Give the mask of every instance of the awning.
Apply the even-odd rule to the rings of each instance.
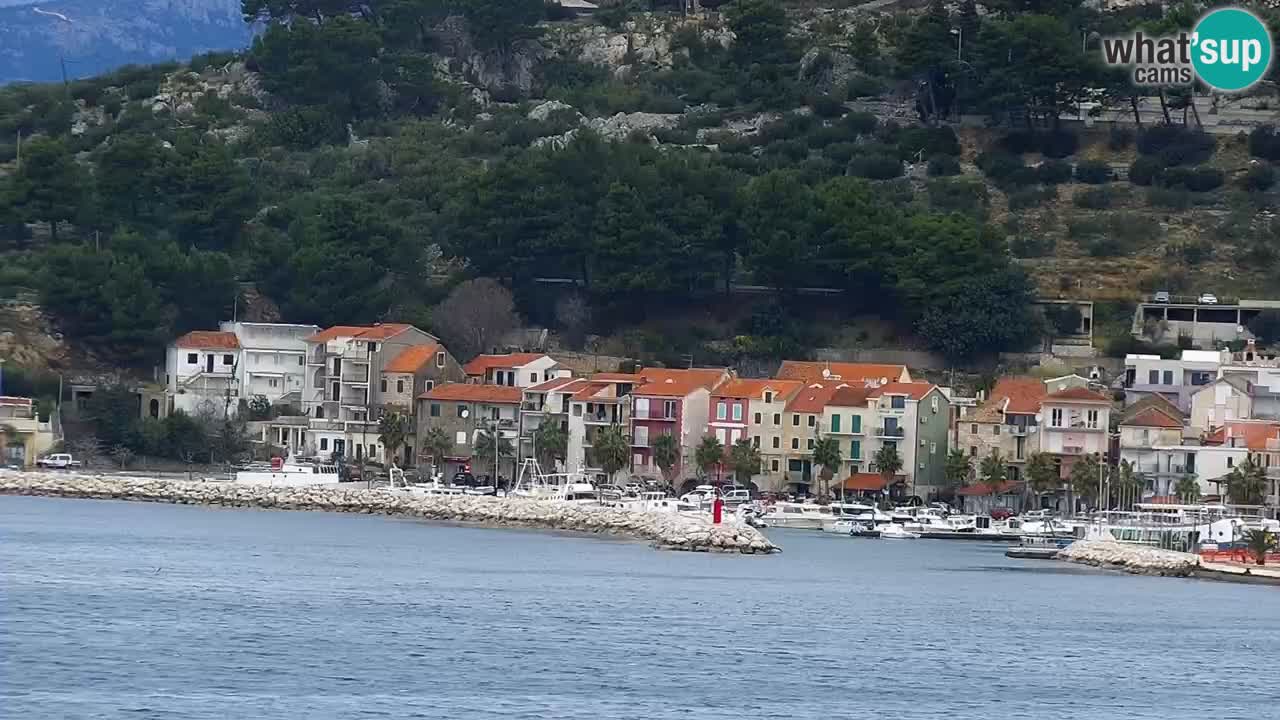
[[[846,478],[843,483],[843,489],[847,490],[868,491],[879,491],[884,489],[886,485],[884,478],[880,475],[876,473],[855,473]]]
[[[1008,494],[1020,487],[1021,483],[1011,482],[1004,482],[997,486],[993,487],[989,485],[980,483],[973,485],[968,485],[960,488],[956,491],[958,495],[965,496],[977,496],[1000,495]]]

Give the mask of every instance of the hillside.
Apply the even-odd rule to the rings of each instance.
[[[894,346],[935,350],[959,365],[1034,345],[1045,327],[1030,303],[1036,295],[1101,300],[1099,333],[1123,339],[1128,304],[1152,289],[1256,296],[1277,292],[1272,163],[1280,154],[1269,135],[1198,131],[1236,112],[1266,120],[1271,97],[1225,100],[1191,114],[1170,94],[1167,126],[1159,104],[1101,74],[1071,38],[1078,29],[1105,31],[1153,22],[1150,9],[1099,14],[1068,7],[1049,15],[934,5],[912,12],[781,8],[767,0],[745,0],[699,16],[605,8],[593,17],[571,18],[526,0],[478,0],[455,6],[374,2],[358,15],[273,25],[245,56],[199,56],[187,67],[132,68],[71,85],[16,87],[0,93],[0,245],[7,254],[0,292],[32,291],[69,337],[123,363],[146,365],[172,334],[226,317],[241,288],[251,286],[290,320],[323,324],[399,319],[448,333],[438,305],[463,278],[493,277],[507,288],[523,321],[556,329],[572,347],[659,360],[744,363],[807,354],[815,347]],[[955,65],[951,26],[966,26],[965,65]],[[1127,120],[1131,96],[1144,107],[1140,132]],[[1058,121],[1094,106],[1094,125]],[[725,299],[727,286],[774,288]],[[21,170],[12,137],[25,136]]]
[[[0,6],[0,38],[0,84],[16,81],[41,82],[61,81],[64,61],[68,78],[91,77],[127,64],[147,64],[171,61],[184,61],[197,54],[211,51],[240,50],[250,44],[251,28],[244,23],[239,0],[54,0],[50,2],[0,2]]]

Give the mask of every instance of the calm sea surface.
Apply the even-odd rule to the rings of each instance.
[[[1007,560],[998,546],[934,541],[857,540],[796,531],[772,533],[787,552],[769,558],[657,552],[642,544],[541,532],[444,526],[372,516],[230,510],[115,502],[4,497],[0,499],[0,716],[7,718],[588,718],[859,718],[927,720],[1280,718],[1280,593],[1271,588],[1109,574],[1057,564]]]

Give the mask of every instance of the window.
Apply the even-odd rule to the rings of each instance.
[[[743,412],[742,403],[738,402],[733,404],[732,411],[732,419],[735,421],[741,421],[743,417]]]
[[[442,350],[436,353],[436,366],[439,368],[443,368],[445,365],[445,354]]]
[[[490,419],[494,421],[500,420],[500,410],[496,407],[492,407],[490,410]]]
[[[970,457],[977,457],[978,452],[977,454],[978,448],[975,446],[971,446],[970,449]]]
[[[664,403],[664,418],[673,419],[676,417],[676,402],[673,400],[666,400]]]
[[[319,442],[319,449],[322,451],[328,451],[328,438],[321,438]]]
[[[440,403],[431,403],[429,407],[429,415],[432,417],[440,417]]]
[[[433,389],[435,384],[433,380],[426,380],[425,385],[425,390],[430,391]]]
[[[861,440],[853,440],[850,444],[850,460],[857,460],[861,458]]]
[[[995,424],[994,426],[993,424],[993,436],[999,436],[1000,434],[1000,426],[999,424]]]
[[[973,435],[977,435],[979,431],[978,426],[975,422],[974,424],[971,424],[971,434]]]
[[[893,395],[890,399],[891,408],[896,409],[901,409],[905,408],[905,396],[897,395]]]
[[[378,346],[376,342],[367,342],[367,349],[369,354],[376,353]]]
[[[771,461],[770,467],[772,472],[779,472],[779,460],[775,459]]]
[[[198,364],[198,357],[196,353],[187,353],[187,364]]]
[[[931,399],[931,405],[933,413],[937,413],[939,409],[938,395],[934,394]]]
[[[1149,373],[1149,384],[1159,384],[1159,371],[1155,370],[1151,370]]]
[[[813,415],[809,415],[807,421],[808,427],[812,428],[816,426],[816,417]]]
[[[340,384],[336,382],[331,385],[332,396],[331,396],[330,400],[337,401],[340,399]]]
[[[757,435],[752,437],[752,443],[754,448],[759,449],[760,447],[760,436]]]
[[[1051,412],[1051,426],[1056,427],[1063,427],[1063,410],[1060,408],[1054,408]]]
[[[781,413],[773,413],[773,421],[772,423],[774,427],[779,427],[781,424]]]
[[[530,376],[530,380],[531,384],[537,384],[538,382],[538,377],[537,373],[531,373]]]
[[[635,400],[634,417],[644,419],[649,417],[649,398],[638,398]]]
[[[460,418],[464,417],[464,413],[466,412],[466,406],[463,404],[456,404],[456,416]]]
[[[759,425],[762,424],[762,413],[755,413],[753,419],[755,425]]]
[[[272,356],[273,358],[273,365],[277,365],[277,367],[280,363],[280,355],[276,354]]]
[[[649,429],[647,426],[637,426],[634,430],[634,445],[642,447],[645,447],[649,445],[649,441],[648,437]]]
[[[780,438],[776,436],[772,437],[772,447],[775,449],[780,449]]]
[[[1173,385],[1173,372],[1170,370],[1164,370],[1163,373],[1163,384],[1168,385]]]
[[[1086,424],[1089,429],[1098,429],[1099,413],[1097,410],[1088,410],[1086,418]]]
[[[937,443],[932,441],[930,443],[930,455],[936,455],[937,451]]]
[[[723,420],[727,419],[727,409],[725,401],[718,401],[716,409],[716,416],[717,420]]]
[[[770,391],[766,391],[764,394],[764,402],[769,403],[773,402],[774,393]]]
[[[832,414],[830,422],[830,432],[840,432],[841,420],[841,416],[838,414]]]
[[[851,416],[851,433],[861,433],[861,416],[856,414]]]
[[[305,362],[305,357],[303,356],[298,356],[297,359],[297,363],[299,367],[304,366]]]
[[[467,433],[464,431],[457,431],[455,437],[455,444],[462,445],[467,445]]]
[[[1234,458],[1230,457],[1227,457],[1226,462],[1227,467],[1230,468],[1234,467]]]
[[[387,391],[387,381],[384,377],[380,381],[380,391],[384,393]]]
[[[792,438],[791,445],[792,450],[799,450],[799,443],[798,438]]]
[[[815,441],[812,437],[807,440],[807,450],[813,450],[815,446]]]
[[[800,416],[797,414],[793,414],[793,426],[797,428],[800,424]]]
[[[572,412],[573,416],[577,417],[581,417],[583,413],[583,407],[582,403],[573,403],[572,408]]]
[[[402,379],[398,379],[396,384],[398,393],[404,393],[404,382]]]
[[[269,387],[273,388],[277,388],[279,384],[279,380],[275,378],[269,378],[268,383]]]
[[[234,359],[233,355],[229,354],[224,354],[222,357],[222,364],[228,366],[234,364]]]

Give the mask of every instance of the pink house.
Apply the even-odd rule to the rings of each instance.
[[[632,443],[632,468],[634,472],[660,477],[662,473],[653,460],[652,450],[655,439],[665,434],[676,437],[681,450],[676,466],[672,470],[674,478],[681,478],[693,464],[693,454],[705,428],[711,390],[729,378],[728,371],[699,369],[683,370],[647,369],[639,373],[646,381],[632,391],[631,435]]]

